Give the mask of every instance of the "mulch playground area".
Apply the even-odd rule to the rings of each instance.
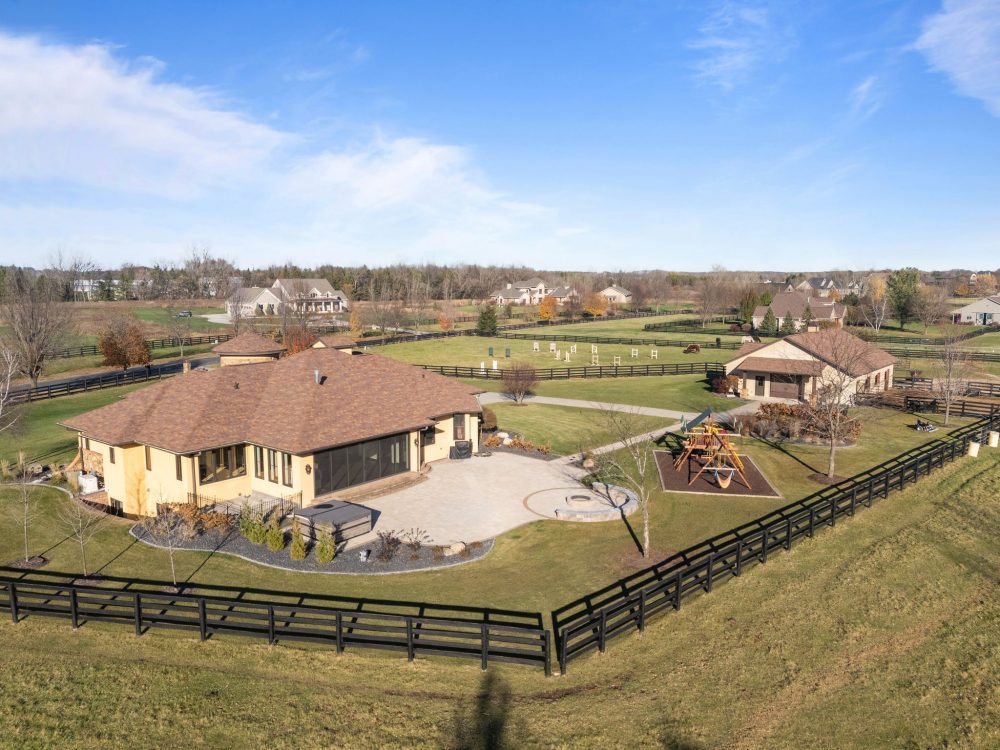
[[[701,466],[698,457],[693,457],[676,471],[672,465],[681,451],[674,453],[667,451],[654,451],[662,487],[665,491],[702,494],[756,497],[780,497],[780,493],[774,488],[749,456],[740,455],[750,487],[746,487],[739,475],[734,475],[728,488],[723,489],[718,486],[714,473],[711,469],[704,471],[697,480],[689,485],[689,481],[694,478]]]

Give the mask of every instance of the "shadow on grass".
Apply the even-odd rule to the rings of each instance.
[[[490,671],[483,675],[477,694],[468,705],[458,707],[455,715],[452,740],[449,746],[455,750],[502,750],[524,747],[528,742],[527,732],[522,723],[513,719],[511,713],[512,693],[508,683],[497,673]]]

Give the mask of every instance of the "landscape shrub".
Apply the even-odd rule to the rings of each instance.
[[[297,518],[293,520],[291,544],[289,552],[291,560],[304,560],[307,555],[307,548],[305,540],[302,535],[299,522]]]
[[[502,446],[503,440],[499,437],[495,435],[491,435],[484,440],[483,443],[486,447],[495,448]]]
[[[423,545],[430,541],[430,536],[425,530],[418,528],[412,528],[401,534],[402,540],[411,551],[410,559],[418,559]]]
[[[239,518],[239,529],[241,534],[251,542],[257,544],[261,544],[265,543],[267,530],[260,513],[246,508],[241,511]]]
[[[772,403],[761,405],[754,416],[738,422],[737,426],[741,433],[769,440],[783,439],[800,440],[807,442],[820,442],[829,440],[829,431],[820,415],[807,404],[792,404]],[[856,442],[860,435],[862,426],[860,420],[850,418],[840,436],[841,440],[848,443]]]
[[[444,560],[445,556],[446,548],[439,545],[432,548],[432,556],[433,560],[439,562]]]
[[[482,417],[482,429],[486,431],[491,431],[496,430],[498,425],[496,412],[488,407],[484,407]]]
[[[390,530],[377,533],[379,540],[376,552],[376,559],[381,562],[389,562],[394,558],[402,545],[402,540],[394,530]]]
[[[265,539],[266,544],[269,550],[276,552],[283,550],[285,546],[285,531],[281,528],[279,518],[277,514],[273,514],[266,528]]]
[[[336,545],[332,531],[328,530],[324,530],[320,532],[315,549],[314,556],[317,563],[322,564],[328,564],[333,561],[336,555]]]
[[[716,377],[712,381],[712,389],[714,393],[723,395],[737,392],[738,390],[740,381],[738,377],[734,375]]]

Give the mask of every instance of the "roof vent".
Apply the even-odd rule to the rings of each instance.
[[[321,383],[321,378],[319,369],[314,369],[314,378],[315,384],[320,385]]]
[[[235,390],[239,390],[239,384],[238,382],[234,382],[233,386]]]

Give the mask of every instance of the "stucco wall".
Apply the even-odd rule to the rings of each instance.
[[[279,357],[276,355],[220,355],[220,366],[228,366],[250,364],[272,361]]]

